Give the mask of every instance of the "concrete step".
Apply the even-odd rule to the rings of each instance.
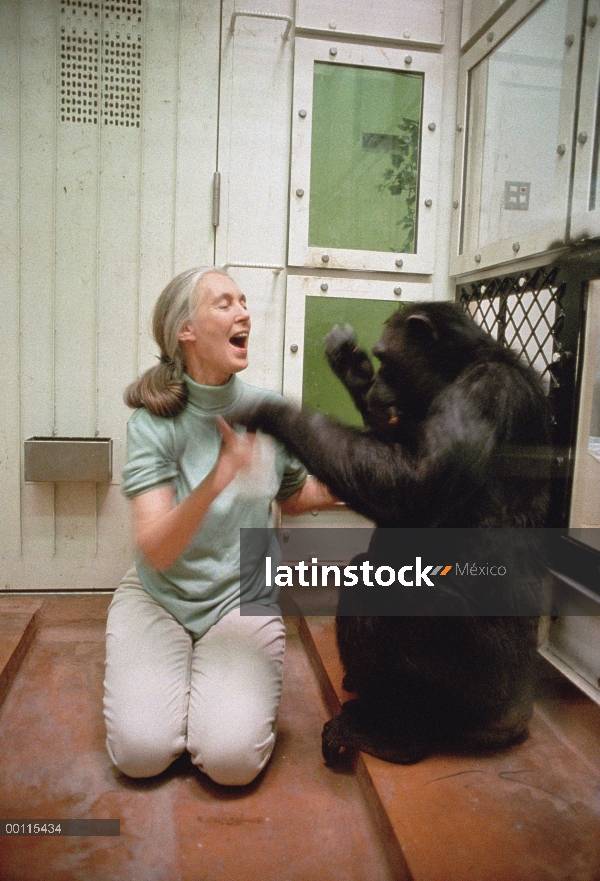
[[[29,596],[22,597],[0,596],[0,707],[35,635],[36,627],[36,615],[42,604],[42,600],[38,598]]]
[[[393,765],[361,753],[355,768],[378,814],[380,827],[393,837],[393,843],[408,865],[413,881],[596,881],[600,878],[600,709],[575,690],[563,689],[559,696],[553,686],[542,689],[530,728],[530,735],[524,743],[493,756],[475,757],[438,755],[411,766]],[[333,716],[348,696],[341,687],[343,673],[336,648],[333,618],[315,617],[304,620],[300,631]]]

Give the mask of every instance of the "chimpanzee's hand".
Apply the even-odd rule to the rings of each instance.
[[[284,401],[266,399],[261,401],[248,404],[241,403],[224,415],[227,422],[231,425],[236,424],[246,426],[250,432],[258,430],[277,436],[277,427],[283,420],[285,414],[289,408],[288,404]]]
[[[353,395],[361,395],[365,393],[372,383],[374,372],[370,359],[365,351],[357,347],[355,332],[351,325],[347,324],[342,327],[336,324],[326,336],[324,342],[325,354],[332,370]]]

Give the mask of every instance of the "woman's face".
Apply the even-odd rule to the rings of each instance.
[[[198,282],[199,299],[194,316],[184,327],[179,336],[184,353],[187,374],[197,382],[206,385],[222,385],[228,381],[232,373],[237,373],[248,366],[248,340],[251,324],[245,296],[231,279],[217,273],[207,273]]]

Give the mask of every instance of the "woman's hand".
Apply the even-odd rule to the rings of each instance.
[[[176,506],[174,490],[171,485],[158,487],[134,498],[132,504],[136,544],[150,566],[159,571],[166,569],[174,563],[191,541],[213,501],[231,482],[240,471],[249,467],[254,453],[255,437],[253,433],[239,434],[221,417],[217,415],[217,426],[222,438],[221,446],[216,464],[204,479],[184,500]]]
[[[240,434],[231,427],[221,415],[216,416],[217,426],[222,438],[222,442],[217,462],[214,471],[214,486],[219,494],[232,481],[239,471],[248,468],[251,464],[254,453],[256,435],[251,432]]]

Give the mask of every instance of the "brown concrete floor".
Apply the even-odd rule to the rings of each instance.
[[[432,756],[413,766],[394,766],[365,754],[359,759],[358,769],[375,791],[415,881],[600,881],[600,708],[540,659],[540,676],[535,711],[526,742],[493,756]],[[316,617],[300,622],[304,639],[333,711],[348,696],[341,687],[342,673],[337,653],[332,619]]]
[[[288,645],[277,743],[271,762],[258,780],[248,788],[232,789],[217,786],[195,770],[185,755],[160,777],[146,781],[130,781],[113,770],[104,747],[102,696],[105,615],[110,597],[46,597],[37,615],[38,629],[0,708],[0,817],[5,818],[121,818],[121,837],[0,837],[0,881],[233,881],[330,881],[380,881],[407,876],[395,853],[391,870],[385,838],[376,830],[372,814],[355,774],[336,773],[325,767],[320,756],[320,731],[329,716],[294,620],[288,620]],[[10,607],[0,598],[0,614]]]

